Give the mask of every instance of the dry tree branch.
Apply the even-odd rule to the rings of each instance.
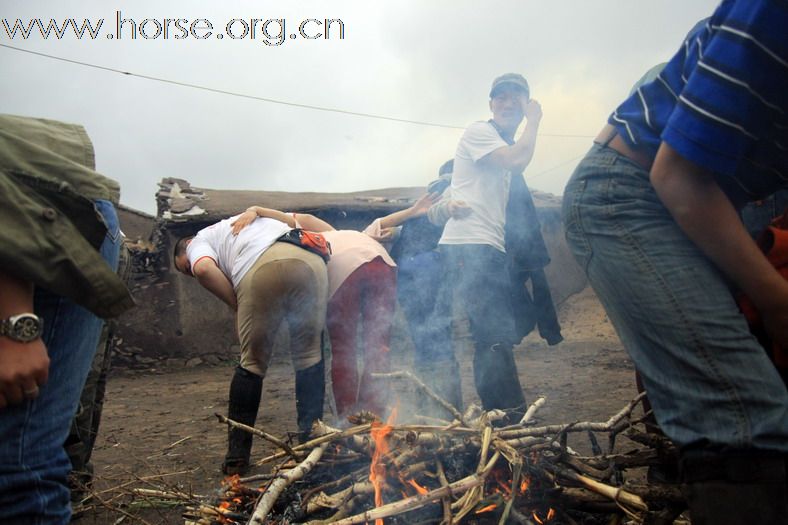
[[[260,499],[251,518],[248,523],[251,525],[260,525],[264,524],[267,516],[282,491],[293,482],[302,479],[314,466],[320,458],[328,445],[328,442],[324,442],[317,447],[296,467],[281,475],[271,483],[269,487]]]
[[[258,436],[270,442],[280,448],[291,457],[297,461],[302,458],[288,444],[276,437],[263,431],[235,421],[224,416],[218,413],[213,414],[218,418],[220,422],[227,424],[229,426],[240,429]]]
[[[614,501],[632,518],[638,519],[638,514],[631,509],[641,513],[649,511],[647,505],[640,496],[627,491],[619,487],[614,487],[597,481],[593,479],[570,470],[566,469],[551,464],[546,467],[559,475],[571,479],[580,483],[589,489]]]
[[[382,373],[374,373],[370,375],[374,378],[401,378],[408,379],[414,383],[431,398],[437,402],[453,416],[457,420],[461,422],[464,426],[469,426],[463,418],[463,416],[456,408],[441,397],[430,388],[417,377],[409,371],[396,371],[398,372]]]
[[[296,452],[302,452],[307,450],[311,450],[315,447],[324,443],[328,443],[369,431],[372,424],[364,424],[349,428],[343,431],[323,435],[299,445],[291,448]],[[278,452],[255,462],[257,466],[263,465],[288,456],[287,452]]]
[[[488,475],[501,455],[496,452],[481,472],[466,477],[447,486],[432,490],[425,494],[421,494],[409,497],[402,500],[378,507],[357,515],[344,519],[335,521],[333,525],[353,525],[389,517],[420,508],[435,501],[453,494],[467,491],[484,484]]]
[[[538,436],[559,435],[568,432],[577,432],[584,431],[605,432],[610,431],[634,410],[635,406],[645,397],[645,392],[638,395],[621,410],[605,422],[577,422],[566,424],[558,424],[527,428],[509,428],[498,432],[499,437],[507,440],[529,436]]]
[[[519,423],[520,425],[524,425],[528,423],[533,417],[537,410],[539,410],[546,402],[546,396],[540,396],[535,402],[531,404],[523,416]]]

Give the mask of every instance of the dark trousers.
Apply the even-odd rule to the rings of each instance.
[[[485,410],[519,408],[524,407],[525,401],[513,356],[513,347],[518,341],[509,293],[510,282],[504,253],[488,245],[441,245],[446,271],[446,282],[440,299],[443,304],[451,304],[452,298],[468,317],[474,346],[474,378],[476,389]]]

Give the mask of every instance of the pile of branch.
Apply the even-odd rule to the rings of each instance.
[[[633,419],[633,411],[643,398],[642,394],[606,421],[533,426],[533,416],[545,402],[543,397],[535,402],[516,425],[500,426],[506,415],[499,411],[485,412],[472,408],[463,415],[432,392],[414,376],[404,371],[385,376],[409,380],[442,405],[453,420],[442,425],[400,425],[371,421],[340,431],[319,422],[313,427],[311,441],[293,447],[259,429],[244,426],[216,414],[224,424],[243,428],[277,445],[282,450],[261,460],[257,464],[274,464],[270,474],[226,480],[220,498],[190,506],[184,514],[186,525],[306,523],[312,525],[332,523],[347,525],[371,522],[432,523],[449,524],[472,521],[478,523],[631,523],[655,525],[672,523],[685,507],[677,485],[623,482],[626,469],[675,464],[676,450],[664,437],[644,432],[642,421]],[[567,446],[569,433],[585,433],[589,438],[593,455],[584,457]],[[639,446],[626,453],[615,452],[617,437],[624,435]],[[606,442],[601,446],[598,434],[604,435]]]

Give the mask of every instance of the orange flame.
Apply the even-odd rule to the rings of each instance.
[[[409,484],[414,488],[415,488],[418,493],[419,494],[423,495],[429,493],[428,489],[424,487],[417,483],[414,479],[411,479],[406,482]]]
[[[392,424],[396,417],[397,410],[396,406],[392,411],[385,425],[377,421],[372,423],[370,434],[375,444],[375,448],[370,465],[370,470],[369,479],[374,488],[374,498],[376,507],[383,506],[382,489],[385,479],[385,466],[381,462],[381,458],[389,453],[388,443],[386,438],[393,430]],[[376,519],[376,525],[383,525],[383,519]]]
[[[223,479],[222,484],[234,490],[240,483],[240,474],[235,474],[226,477]]]
[[[498,506],[495,504],[491,504],[475,511],[475,514],[479,514],[487,512],[494,510]]]

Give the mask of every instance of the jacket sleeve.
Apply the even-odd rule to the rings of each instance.
[[[97,249],[106,232],[103,222],[89,199],[74,199],[69,214],[79,213],[83,218],[80,230],[62,210],[63,202],[47,198],[45,192],[40,192],[15,176],[0,172],[0,255],[0,267],[12,275],[29,281],[56,294],[67,297],[101,317],[114,317],[134,305],[133,301],[124,283],[104,261]],[[93,227],[86,231],[86,225],[91,223]]]

